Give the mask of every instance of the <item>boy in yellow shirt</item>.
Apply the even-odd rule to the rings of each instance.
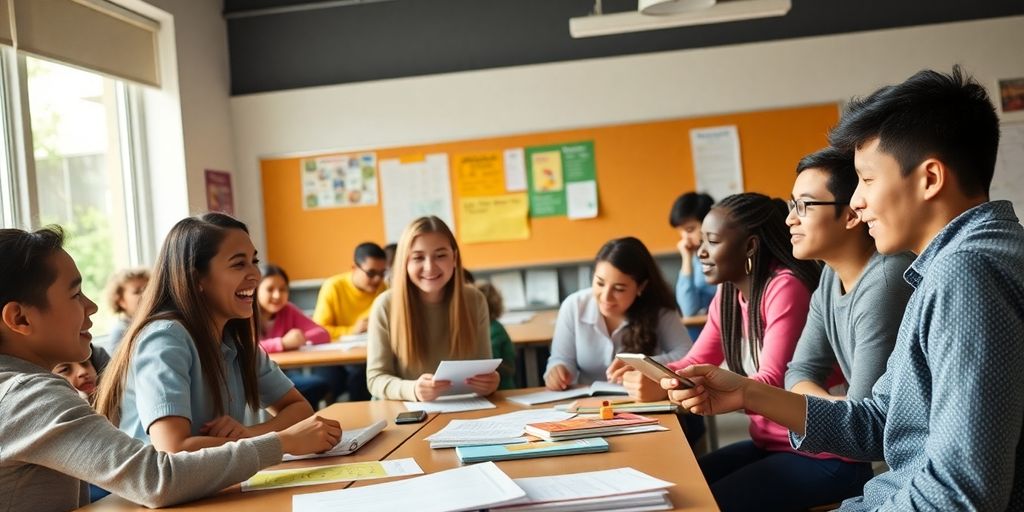
[[[375,298],[386,289],[384,278],[387,267],[385,251],[373,242],[365,242],[356,247],[351,271],[330,277],[321,286],[312,319],[327,330],[333,341],[345,335],[360,334],[367,332],[369,312]],[[315,369],[314,373],[324,378],[330,385],[335,397],[347,388],[350,400],[369,400],[369,393],[366,386],[365,365],[348,365]]]

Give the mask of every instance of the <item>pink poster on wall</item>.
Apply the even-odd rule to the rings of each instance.
[[[233,194],[231,182],[231,176],[229,172],[213,170],[205,170],[206,195],[208,211],[213,212],[221,212],[231,215],[235,215],[234,211]]]

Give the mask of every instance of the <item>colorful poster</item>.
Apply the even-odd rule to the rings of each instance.
[[[459,193],[460,197],[475,197],[500,195],[505,193],[505,181],[502,152],[498,151],[457,155],[454,159]]]
[[[598,205],[593,142],[589,141],[550,146],[526,148],[527,177],[529,182],[529,206],[530,216],[539,217],[568,215],[572,219],[596,217]]]
[[[455,232],[452,203],[451,187],[448,155],[444,153],[384,160],[380,162],[383,197],[383,212],[387,242],[397,242],[406,226],[418,217],[433,215],[439,217]]]
[[[527,218],[528,208],[528,198],[526,192],[493,196],[460,198],[460,241],[464,243],[473,243],[518,240],[525,240],[531,237]]]
[[[211,212],[221,212],[230,215],[234,215],[233,194],[230,173],[225,171],[209,170],[205,170],[205,182],[206,186],[207,208]]]
[[[377,204],[377,188],[376,157],[375,152],[362,154],[340,154],[304,159],[301,162],[302,198],[304,210],[315,209],[360,206],[371,206]]]

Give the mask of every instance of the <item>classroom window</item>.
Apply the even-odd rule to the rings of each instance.
[[[33,170],[27,178],[34,186],[31,209],[37,226],[57,224],[64,228],[66,235],[66,249],[75,260],[83,277],[83,291],[101,307],[94,317],[95,333],[104,334],[116,316],[101,299],[108,276],[116,270],[140,263],[135,206],[139,203],[136,184],[143,170],[135,168],[131,147],[136,147],[130,127],[134,125],[131,118],[138,110],[131,108],[131,84],[88,71],[27,56],[25,60],[26,84],[31,129]]]

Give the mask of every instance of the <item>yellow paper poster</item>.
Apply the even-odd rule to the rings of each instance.
[[[423,474],[422,470],[412,458],[403,459],[353,463],[325,466],[310,467],[295,469],[261,471],[242,483],[242,491],[261,490],[339,482],[385,478],[417,474]]]
[[[534,153],[530,155],[533,175],[533,191],[538,193],[549,192],[557,192],[563,190],[563,177],[561,152],[557,150]]]
[[[459,200],[460,220],[459,239],[464,243],[473,243],[529,239],[530,233],[527,217],[529,204],[526,193],[482,197],[464,197]]]
[[[502,152],[498,151],[457,155],[455,159],[455,165],[457,176],[457,184],[460,197],[497,196],[505,193],[505,181]]]

